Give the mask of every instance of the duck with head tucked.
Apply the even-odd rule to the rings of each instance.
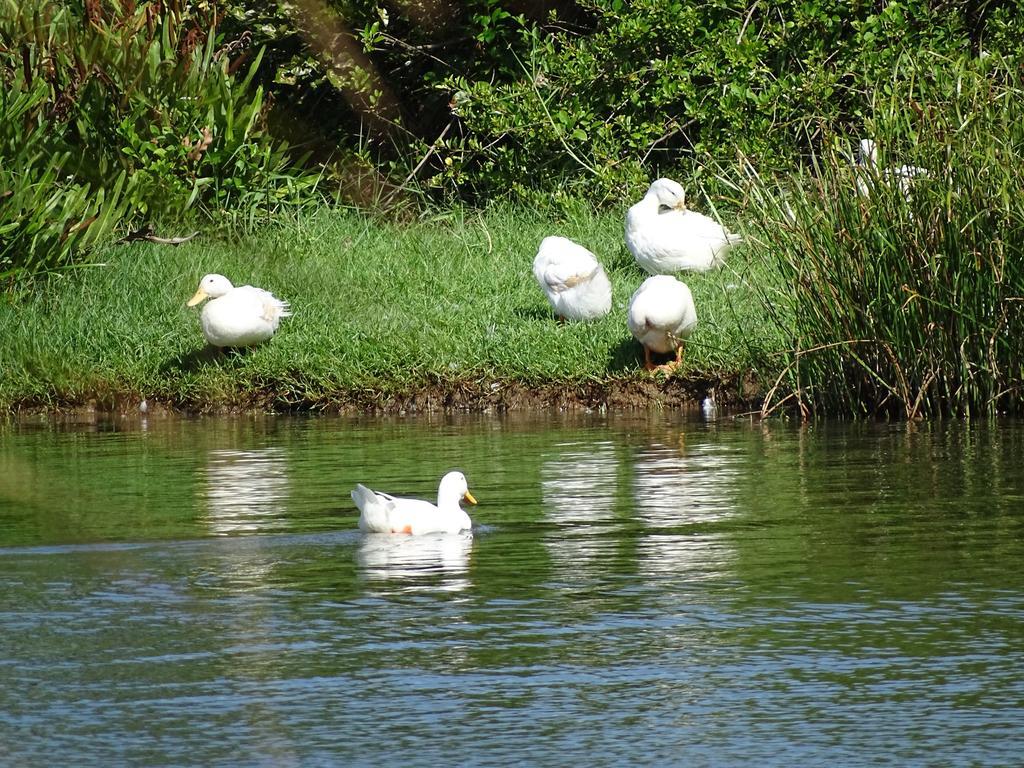
[[[224,275],[208,274],[203,277],[195,294],[186,304],[191,308],[208,299],[201,313],[201,323],[204,335],[209,344],[219,348],[250,346],[268,340],[277,331],[281,318],[290,316],[288,303],[277,298],[268,291],[248,285],[235,287]]]
[[[631,297],[627,317],[627,324],[632,334],[643,346],[645,367],[648,371],[662,370],[671,373],[682,363],[686,340],[697,325],[697,316],[692,293],[686,284],[669,275],[655,275],[647,279]],[[673,361],[657,366],[652,359],[652,353],[667,354],[675,352],[675,357]]]
[[[668,274],[680,271],[706,271],[721,265],[730,249],[743,240],[740,236],[729,232],[716,220],[686,208],[684,188],[672,179],[662,178],[652,183],[643,199],[628,209],[625,225],[625,238],[627,247],[641,267],[650,274]]]
[[[555,314],[561,320],[589,320],[602,317],[610,312],[612,289],[605,271],[592,252],[571,240],[560,236],[551,236],[543,238],[533,264],[533,274],[552,306]]]

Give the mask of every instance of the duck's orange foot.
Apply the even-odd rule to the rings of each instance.
[[[681,358],[678,348],[676,351],[676,359],[660,364],[656,364],[652,359],[650,350],[645,347],[644,350],[645,356],[644,367],[647,372],[654,374],[662,373],[669,376],[677,370],[681,365]]]

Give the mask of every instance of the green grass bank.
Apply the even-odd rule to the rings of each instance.
[[[0,298],[0,408],[135,408],[142,400],[188,410],[291,409],[366,411],[551,407],[624,408],[693,403],[713,386],[720,401],[752,401],[784,342],[775,323],[768,320],[761,297],[767,271],[738,248],[724,270],[686,277],[698,305],[699,327],[688,344],[685,365],[670,380],[644,372],[641,350],[625,326],[628,298],[646,277],[623,246],[622,214],[585,211],[556,219],[514,211],[460,212],[410,225],[384,223],[355,213],[326,210],[285,224],[274,224],[239,242],[214,242],[200,237],[176,247],[145,242],[106,246],[95,254],[94,264],[22,283]],[[199,311],[185,307],[203,273],[221,272],[236,283],[258,285],[289,301],[293,312],[271,341],[240,354],[216,355],[207,349],[199,325]],[[590,324],[559,324],[529,271],[540,240],[551,233],[571,237],[597,253],[613,283],[613,312]]]

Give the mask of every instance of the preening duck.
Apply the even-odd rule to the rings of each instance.
[[[611,285],[604,270],[592,252],[568,238],[556,236],[550,236],[543,239],[533,263],[533,273],[552,306],[557,317],[567,320],[589,320],[605,316],[611,309]]]
[[[741,241],[741,236],[730,233],[715,220],[686,208],[684,191],[681,185],[671,179],[661,178],[652,183],[643,199],[628,209],[625,225],[625,238],[627,247],[641,267],[650,274],[666,274],[682,271],[705,271],[721,265],[729,250]]]
[[[656,275],[647,279],[632,296],[628,308],[627,323],[632,335],[642,344],[644,351],[645,367],[648,371],[661,370],[672,371],[682,363],[686,341],[697,324],[697,315],[691,291],[686,284],[669,275]],[[651,358],[651,352],[662,354],[675,352],[675,361],[657,366]]]
[[[281,318],[290,316],[287,302],[280,300],[268,291],[248,285],[235,287],[225,276],[217,274],[208,274],[203,277],[196,292],[187,304],[190,308],[208,299],[201,313],[201,323],[204,335],[208,343],[216,347],[241,347],[253,345],[271,338],[278,328]]]
[[[436,505],[424,500],[398,497],[374,491],[359,483],[351,493],[351,498],[360,511],[359,527],[363,532],[374,533],[424,534],[433,533],[456,533],[472,529],[471,517],[460,507],[460,501],[464,500],[471,504],[476,504],[476,500],[469,491],[465,475],[458,471],[450,471],[442,478],[439,485]]]

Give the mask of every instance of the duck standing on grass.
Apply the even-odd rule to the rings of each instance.
[[[649,371],[662,370],[671,373],[682,363],[686,338],[690,336],[697,323],[696,309],[691,291],[686,284],[669,275],[656,275],[647,279],[632,296],[628,307],[627,324],[632,334],[641,344],[644,350],[645,369]],[[675,353],[675,360],[661,365],[655,365],[651,358],[651,352],[662,354]]]
[[[471,517],[460,507],[460,501],[464,500],[471,504],[476,504],[476,500],[469,491],[465,475],[458,471],[450,471],[440,481],[436,506],[428,501],[397,497],[374,491],[359,483],[350,495],[360,512],[359,529],[369,533],[410,534],[448,533],[453,534],[472,529]]]
[[[625,238],[627,247],[641,267],[650,274],[666,274],[682,271],[706,271],[721,265],[730,249],[743,240],[740,236],[728,232],[715,220],[686,208],[684,191],[681,185],[671,179],[661,178],[652,183],[643,199],[628,210],[625,225]]]
[[[565,320],[589,320],[604,316],[610,311],[612,290],[608,277],[592,252],[569,239],[557,236],[543,238],[533,264],[533,273],[552,306],[556,317]]]
[[[207,299],[211,299],[201,311],[201,322],[204,335],[209,344],[219,348],[251,346],[271,338],[278,328],[281,318],[290,316],[288,303],[277,298],[268,291],[247,285],[236,287],[224,276],[217,274],[209,274],[203,277],[195,294],[186,304],[191,308]]]

